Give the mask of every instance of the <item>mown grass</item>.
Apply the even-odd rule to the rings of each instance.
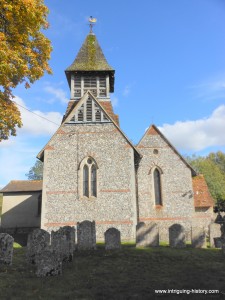
[[[194,249],[190,248],[182,249],[172,249],[166,246],[157,248],[141,249],[137,249],[132,245],[123,245],[122,251],[110,251],[106,252],[103,245],[98,245],[98,250],[94,251],[80,252],[76,252],[72,263],[63,264],[63,274],[57,277],[37,278],[35,274],[35,268],[26,264],[24,257],[25,249],[17,246],[14,250],[14,258],[12,267],[0,266],[0,300],[29,299],[74,299],[156,299],[164,297],[171,299],[178,299],[178,295],[162,295],[157,297],[155,293],[155,289],[204,289],[208,290],[217,289],[225,293],[225,269],[224,258],[220,250],[216,249]],[[204,299],[209,297],[198,295],[189,295],[187,296],[179,295],[179,299],[187,298],[192,299]],[[208,299],[215,299],[224,295],[220,294],[215,296],[211,295]]]

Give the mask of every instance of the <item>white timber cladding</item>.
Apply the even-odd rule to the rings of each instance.
[[[109,118],[106,115],[97,103],[89,96],[77,109],[72,117],[69,122],[70,123],[90,122],[110,122]]]
[[[104,74],[96,76],[91,74],[91,75],[85,74],[87,75],[73,74],[72,73],[71,80],[71,99],[79,99],[89,90],[95,97],[105,99],[109,98],[109,75]]]

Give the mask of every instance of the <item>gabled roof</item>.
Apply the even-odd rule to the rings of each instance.
[[[197,175],[199,176],[195,176],[192,178],[194,197],[194,203],[195,207],[209,207],[214,206],[214,202],[212,197],[209,191],[207,184],[203,175]]]
[[[14,192],[24,192],[37,191],[41,191],[42,189],[42,180],[12,180],[1,190],[0,191],[1,193]]]
[[[137,148],[141,148],[141,143],[144,138],[148,135],[159,135],[168,145],[180,158],[189,169],[190,167],[192,174],[192,176],[195,176],[196,174],[195,170],[191,167],[191,166],[183,157],[178,151],[169,141],[161,132],[154,124],[153,124],[149,126],[149,127],[146,131],[144,135],[139,142],[137,146]]]
[[[140,153],[132,143],[123,132],[118,125],[116,121],[112,116],[109,111],[108,112],[98,99],[89,91],[87,91],[84,95],[79,101],[76,105],[72,106],[65,119],[64,117],[64,119],[61,125],[49,141],[42,150],[38,153],[37,158],[41,160],[43,160],[44,151],[48,146],[50,142],[57,133],[58,131],[59,133],[65,123],[69,122],[78,106],[78,105],[82,104],[85,100],[86,99],[90,96],[93,100],[103,111],[111,122],[115,125],[118,130],[123,136],[128,143],[134,150],[135,155],[139,157],[143,157],[142,156]],[[76,124],[73,125],[76,126]]]

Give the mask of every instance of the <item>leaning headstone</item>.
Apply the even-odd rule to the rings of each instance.
[[[62,262],[60,257],[57,252],[52,249],[49,248],[51,247],[47,247],[37,254],[35,258],[36,268],[37,266],[36,274],[38,277],[55,276],[62,274]]]
[[[108,250],[120,249],[121,247],[121,238],[120,231],[118,229],[114,228],[110,228],[104,233],[105,239],[105,249]]]
[[[50,234],[46,231],[42,229],[35,229],[33,232],[28,235],[27,248],[26,257],[28,262],[33,264],[37,263],[35,261],[37,254],[44,250],[45,248],[49,246],[50,242]]]
[[[51,236],[51,245],[54,250],[59,253],[60,256],[63,262],[69,262],[73,260],[73,253],[75,249],[75,231],[74,227],[67,226],[63,226],[65,227],[61,227],[57,232],[52,231]]]
[[[179,248],[181,248],[186,247],[185,232],[185,230],[183,226],[179,224],[174,224],[169,227],[169,243],[170,247]]]
[[[222,244],[221,246],[221,240],[220,242],[221,236],[221,225],[216,223],[212,223],[211,225],[210,223],[209,229],[210,243],[210,247],[213,248],[221,248]]]
[[[77,246],[78,250],[95,250],[96,248],[96,236],[95,221],[91,222],[92,221],[85,220],[85,221],[77,223]]]
[[[0,233],[0,265],[3,264],[10,265],[12,264],[13,250],[13,245],[14,241],[13,237],[6,233]]]
[[[205,228],[193,227],[192,228],[191,235],[192,247],[195,248],[205,248],[207,247],[206,238],[206,233],[204,229]]]
[[[152,222],[147,224],[143,223],[145,222],[141,222],[136,225],[136,247],[155,247],[159,246],[159,229],[157,224]]]

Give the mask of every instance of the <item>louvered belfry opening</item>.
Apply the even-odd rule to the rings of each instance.
[[[92,121],[92,99],[88,98],[88,99],[86,103],[86,121]]]
[[[73,80],[73,95],[71,95],[75,98],[80,98],[89,90],[95,97],[102,98],[106,98],[109,93],[107,90],[107,76],[105,75],[101,75],[93,73],[94,74],[78,74],[74,75]]]
[[[79,107],[75,113],[71,118],[69,122],[70,123],[89,122],[96,122],[94,123],[103,122],[111,122],[108,117],[99,105],[89,96],[85,102]]]

